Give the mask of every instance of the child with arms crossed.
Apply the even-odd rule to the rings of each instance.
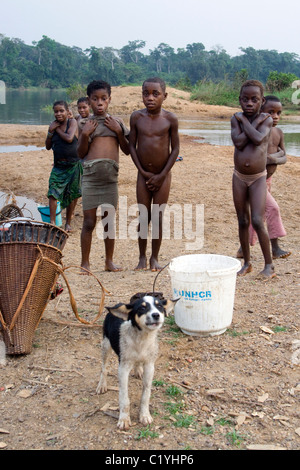
[[[234,172],[232,182],[234,203],[238,219],[240,243],[244,258],[244,264],[237,275],[245,275],[253,270],[250,260],[249,234],[250,214],[253,227],[257,233],[265,264],[263,271],[261,271],[260,276],[267,279],[275,276],[268,234],[264,225],[264,219],[267,187],[266,182],[266,170],[268,142],[273,121],[269,115],[261,112],[261,108],[264,103],[263,88],[262,84],[256,80],[248,80],[242,85],[239,99],[243,112],[236,113],[231,120],[231,135],[235,147],[234,154]]]

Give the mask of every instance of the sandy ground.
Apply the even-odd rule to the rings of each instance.
[[[95,395],[100,370],[102,315],[94,327],[83,326],[74,318],[66,288],[57,299],[49,302],[35,334],[32,353],[24,356],[8,356],[6,366],[0,370],[0,448],[11,450],[33,449],[60,450],[122,450],[152,450],[160,451],[177,450],[274,449],[300,450],[299,370],[300,358],[299,305],[299,158],[289,156],[286,164],[278,169],[273,179],[273,193],[280,206],[287,235],[281,242],[282,247],[292,251],[291,257],[274,261],[277,277],[267,283],[255,278],[264,265],[259,245],[252,249],[253,273],[237,280],[232,325],[221,335],[206,338],[184,335],[173,322],[168,321],[160,333],[160,354],[156,364],[155,377],[151,400],[151,410],[154,420],[150,428],[144,428],[137,422],[141,387],[140,381],[133,377],[130,382],[133,426],[126,432],[118,431],[116,417],[118,405],[117,360],[112,356],[109,380],[110,390],[104,395]],[[232,200],[231,181],[233,166],[233,148],[195,143],[191,137],[181,136],[180,154],[184,159],[174,165],[169,204],[204,204],[204,246],[198,252],[235,256],[239,244],[236,218]],[[92,250],[92,271],[111,294],[105,298],[106,306],[128,300],[133,293],[151,289],[156,275],[150,271],[134,272],[138,257],[137,241],[130,239],[116,239],[115,261],[123,266],[123,272],[105,273],[103,262],[103,241],[94,236]],[[52,152],[42,151],[1,154],[0,190],[32,198],[39,203],[47,203],[46,192],[52,161]],[[67,275],[81,315],[91,322],[95,316],[100,302],[101,292],[94,278],[80,275],[72,268]],[[185,92],[170,90],[165,106],[180,116],[229,119],[234,110],[190,103]],[[47,126],[28,126],[0,125],[0,144],[43,144]],[[80,265],[80,233],[82,222],[82,209],[79,201],[74,219],[74,229],[63,251],[64,266]],[[128,156],[120,155],[120,197],[127,197],[128,207],[135,202],[136,169]],[[114,88],[111,112],[126,115],[142,104],[135,88]],[[177,240],[163,240],[160,260],[163,265],[179,255],[194,253],[186,250],[186,239]],[[157,277],[156,288],[169,298],[172,294],[169,273],[165,270]]]

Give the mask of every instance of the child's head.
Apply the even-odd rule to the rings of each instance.
[[[144,81],[142,87],[142,93],[143,101],[148,111],[151,112],[159,111],[163,103],[167,96],[166,89],[166,85],[164,81],[158,77],[152,77],[154,78],[149,78]]]
[[[56,120],[58,121],[62,121],[68,118],[69,114],[69,108],[67,103],[65,102],[67,101],[60,100],[55,102],[54,101],[53,107],[54,115]]]
[[[264,113],[266,113],[270,114],[273,120],[273,126],[275,127],[278,123],[280,119],[282,110],[282,106],[281,102],[279,98],[273,95],[268,95],[266,96],[265,97],[265,102],[261,108]]]
[[[79,115],[83,118],[85,118],[89,116],[89,101],[87,97],[82,97],[78,99],[77,103],[77,107]]]
[[[111,86],[106,82],[100,80],[94,81],[89,84],[87,88],[87,94],[89,99],[89,103],[92,109],[95,116],[105,116],[108,107],[111,100]]]
[[[143,90],[146,83],[159,84],[164,94],[166,91],[166,86],[165,81],[158,77],[147,78],[143,83],[142,88]]]
[[[264,91],[263,86],[261,82],[257,80],[247,80],[242,86],[240,92],[239,100],[244,113],[249,116],[254,116],[259,113],[262,106],[264,102]]]
[[[90,99],[91,94],[96,91],[101,89],[106,90],[109,96],[111,96],[111,88],[110,84],[104,81],[100,80],[94,80],[88,85],[87,90],[87,95]]]

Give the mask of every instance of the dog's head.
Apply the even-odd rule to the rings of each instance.
[[[128,304],[118,304],[113,307],[107,307],[110,313],[124,320],[128,320],[132,322],[133,326],[135,326],[140,330],[146,329],[155,330],[161,328],[164,322],[164,317],[169,315],[169,314],[173,308],[176,301],[156,298],[150,295],[146,295]]]

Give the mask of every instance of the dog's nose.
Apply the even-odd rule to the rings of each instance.
[[[158,313],[152,313],[152,318],[155,320],[159,320],[160,316],[160,314]]]

